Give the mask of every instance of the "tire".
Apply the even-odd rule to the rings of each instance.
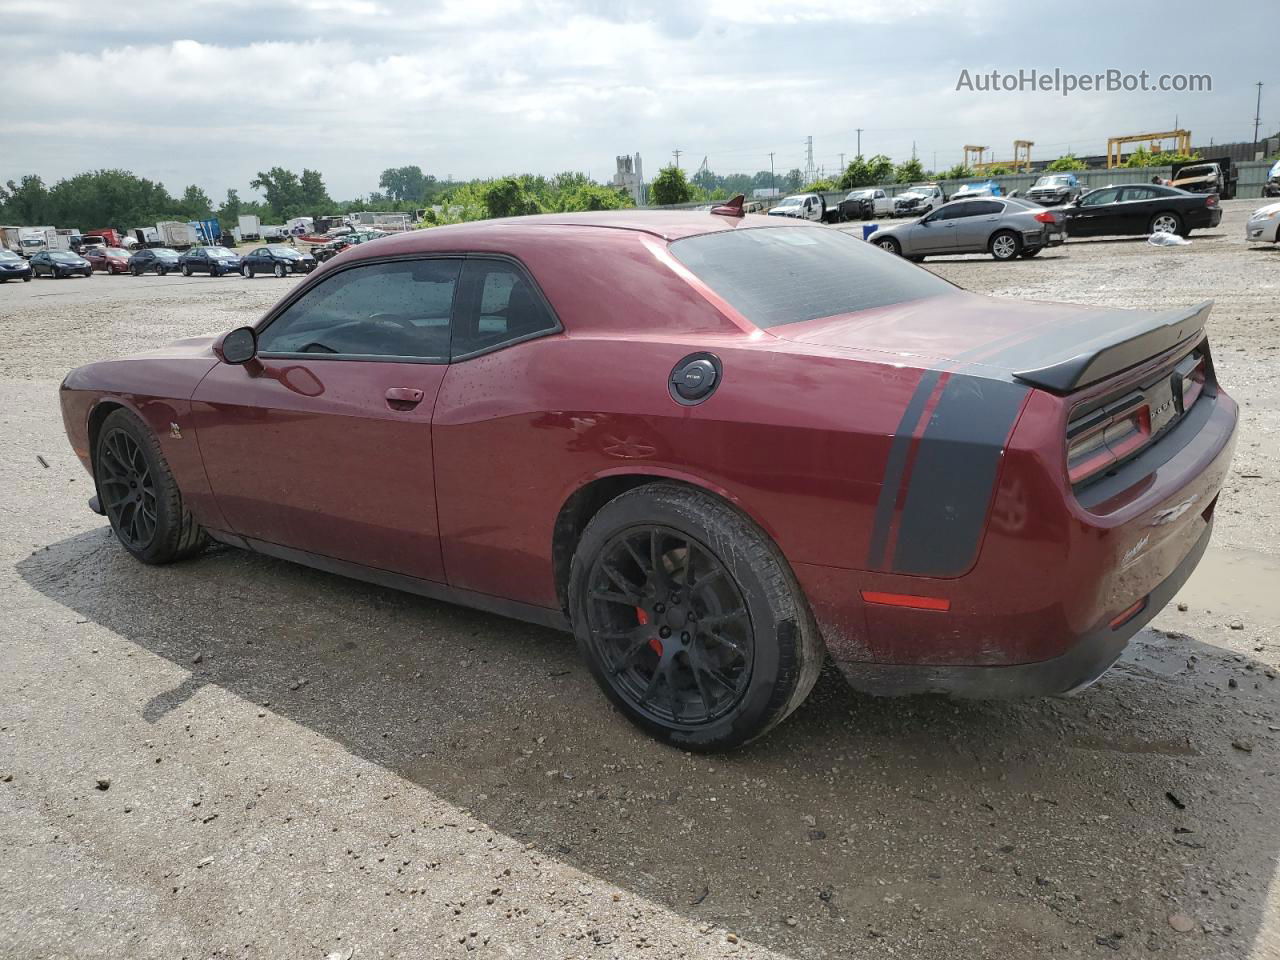
[[[906,258],[913,263],[919,264],[924,262],[926,258],[924,255],[913,255]]]
[[[1032,258],[1039,254],[1043,248],[1038,247],[1031,249],[1025,249],[1021,251],[1019,255],[1023,258],[1026,259]]]
[[[1001,230],[992,235],[989,241],[988,250],[996,261],[1009,261],[1014,259],[1021,253],[1021,244],[1016,234],[1008,230]]]
[[[181,272],[183,276],[188,278],[192,276],[192,271],[189,265],[183,264],[181,267]]]
[[[1155,214],[1152,218],[1149,225],[1149,233],[1154,234],[1160,232],[1168,232],[1183,236],[1187,234],[1182,219],[1176,212],[1166,211]]]
[[[880,248],[895,255],[901,256],[901,245],[894,237],[885,237],[875,241],[875,244]]]
[[[252,266],[248,264],[243,264],[240,271],[242,276],[247,279],[251,279],[255,276]]]
[[[823,646],[804,597],[781,551],[758,526],[718,497],[696,488],[653,482],[624,493],[602,507],[583,532],[570,568],[569,609],[579,648],[605,695],[634,723],[658,739],[683,749],[705,751],[733,749],[767,733],[801,704],[816,682],[823,660]]]
[[[141,271],[138,267],[131,265],[129,268],[129,272],[131,276],[136,277],[141,277]]]
[[[163,277],[167,276],[168,271],[167,268],[157,266],[156,271],[158,276]]]
[[[286,275],[286,269],[283,264],[277,263],[273,269],[274,276],[278,279],[284,278]]]
[[[199,552],[207,543],[207,536],[185,507],[178,487],[156,438],[143,422],[130,411],[119,409],[105,419],[96,438],[93,461],[95,483],[99,500],[107,514],[113,531],[124,547],[137,559],[148,564],[164,564],[187,558]],[[152,504],[151,512],[144,509],[147,502]]]
[[[29,282],[33,279],[33,275],[29,275],[22,278],[24,282]]]

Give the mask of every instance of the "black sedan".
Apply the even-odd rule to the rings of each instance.
[[[161,276],[179,268],[179,256],[177,252],[169,248],[158,247],[143,249],[133,254],[129,261],[129,269],[131,274],[136,277],[148,272],[154,272]]]
[[[89,261],[72,252],[55,250],[38,252],[31,257],[30,264],[34,276],[49,276],[55,278],[63,278],[75,275],[92,277],[92,266]]]
[[[1168,232],[1186,236],[1194,229],[1215,227],[1221,222],[1222,210],[1216,195],[1194,194],[1179,189],[1151,184],[1126,184],[1098,189],[1086,194],[1071,204],[1055,209],[1066,217],[1067,234],[1072,237],[1118,235],[1140,235]]]
[[[241,258],[240,272],[247,278],[252,278],[258,273],[270,273],[277,277],[282,277],[295,273],[309,273],[317,267],[316,257],[298,251],[289,247],[272,245],[256,249]]]
[[[212,276],[218,276],[239,270],[241,265],[241,256],[222,246],[197,246],[185,251],[177,260],[183,275],[189,277],[194,272],[204,272]]]
[[[6,249],[0,249],[0,283],[13,279],[20,279],[24,281],[30,281],[33,275],[33,271],[30,265],[24,258]]]

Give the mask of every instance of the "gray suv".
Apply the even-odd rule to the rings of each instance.
[[[884,227],[867,238],[870,242],[888,251],[918,262],[930,256],[989,252],[995,259],[1004,261],[1034,256],[1045,248],[1063,243],[1066,237],[1063,214],[1018,198],[1003,197],[952,201],[916,221]]]

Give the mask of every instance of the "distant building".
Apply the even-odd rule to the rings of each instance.
[[[616,157],[617,170],[611,183],[615,188],[627,190],[636,204],[642,207],[646,202],[646,192],[643,177],[641,157],[638,151],[634,156],[624,155]]]

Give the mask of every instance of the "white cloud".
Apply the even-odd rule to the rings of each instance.
[[[88,168],[117,165],[163,181],[174,191],[194,181],[216,197],[272,165],[319,168],[337,197],[369,192],[384,167],[414,162],[440,177],[583,169],[607,179],[616,154],[640,150],[651,174],[679,147],[690,170],[706,155],[716,171],[768,169],[770,152],[779,171],[804,164],[804,137],[814,136],[816,161],[830,169],[854,152],[859,127],[864,151],[905,158],[914,144],[927,164],[951,165],[965,142],[991,143],[1002,156],[1015,136],[1036,140],[1038,155],[1100,148],[1105,137],[1177,114],[1200,138],[1241,139],[1252,126],[1229,118],[1251,114],[1254,77],[1235,77],[1236,64],[1258,62],[1267,44],[1262,34],[1219,42],[1210,23],[1189,37],[1174,19],[1113,12],[1103,33],[1091,18],[1056,20],[1053,44],[1042,41],[1040,12],[1009,0],[967,0],[959,5],[932,0],[687,0],[541,0],[525,4],[485,0],[276,0],[223,0],[213,21],[196,5],[133,0],[102,14],[77,3],[0,0],[8,33],[0,180],[36,171],[50,181]],[[1110,66],[1215,72],[1214,96],[1154,97],[957,94],[958,71],[992,66],[1090,69]],[[1139,32],[1166,62],[1135,64],[1132,37]]]

